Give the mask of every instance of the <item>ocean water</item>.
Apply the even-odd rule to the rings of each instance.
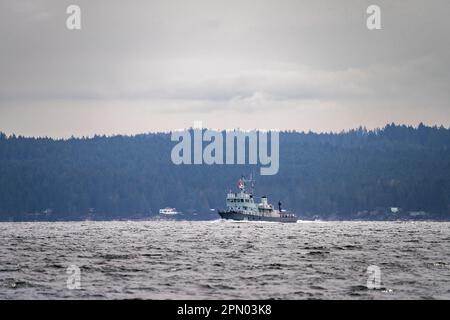
[[[307,222],[292,224],[217,221],[204,222],[163,221],[101,222],[0,223],[0,299],[248,299],[450,299],[450,223],[438,222]],[[380,284],[373,289],[367,287],[369,265],[380,269]],[[71,273],[71,264],[79,268],[80,275]],[[75,283],[79,283],[79,289],[68,289]]]

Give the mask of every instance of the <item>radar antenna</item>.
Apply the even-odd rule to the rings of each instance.
[[[245,192],[247,186],[249,186],[250,192],[252,194],[254,193],[255,181],[252,174],[250,174],[250,178],[248,179],[247,180],[243,174],[238,182],[238,186],[241,191],[242,189],[242,192]]]

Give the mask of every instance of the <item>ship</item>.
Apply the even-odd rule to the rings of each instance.
[[[298,217],[294,214],[281,209],[281,201],[278,202],[278,210],[274,208],[274,206],[268,202],[267,196],[262,196],[260,204],[256,202],[253,194],[254,192],[254,184],[252,178],[248,179],[242,177],[238,182],[239,192],[228,192],[226,198],[226,209],[222,210],[217,210],[222,219],[241,221],[261,221],[276,222],[293,223],[297,222]],[[250,183],[250,188],[247,187]]]

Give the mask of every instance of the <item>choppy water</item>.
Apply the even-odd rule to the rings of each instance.
[[[270,223],[251,223],[222,221],[202,222],[148,222],[0,223],[0,299],[111,298],[177,299],[239,298],[244,299],[369,299],[450,298],[450,223],[434,222],[336,222],[284,224]],[[381,289],[367,290],[367,268],[372,264],[381,269]],[[67,290],[67,267],[73,264],[80,267],[80,290]]]

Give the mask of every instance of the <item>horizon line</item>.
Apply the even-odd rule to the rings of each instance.
[[[368,134],[383,131],[388,127],[392,126],[399,127],[403,127],[416,130],[420,127],[435,129],[441,129],[450,130],[450,125],[447,127],[441,124],[428,125],[421,122],[417,125],[397,124],[394,122],[383,125],[385,126],[369,129],[365,126],[360,125],[359,127],[355,127],[338,131],[328,130],[330,131],[320,131],[289,129],[244,129],[238,128],[226,129],[222,129],[202,127],[201,130],[208,130],[218,132],[231,132],[235,131],[242,132],[270,132],[289,133],[308,134],[325,135],[346,134],[355,131],[363,131]],[[164,131],[150,131],[132,134],[124,134],[118,133],[108,134],[96,133],[92,135],[72,135],[69,137],[44,136],[40,135],[35,136],[12,133],[8,135],[4,132],[0,130],[0,138],[12,139],[16,138],[31,139],[49,139],[57,141],[64,141],[76,139],[92,139],[100,137],[103,138],[126,137],[135,137],[148,135],[169,134],[173,132],[196,130],[201,129],[200,128],[191,127]]]

